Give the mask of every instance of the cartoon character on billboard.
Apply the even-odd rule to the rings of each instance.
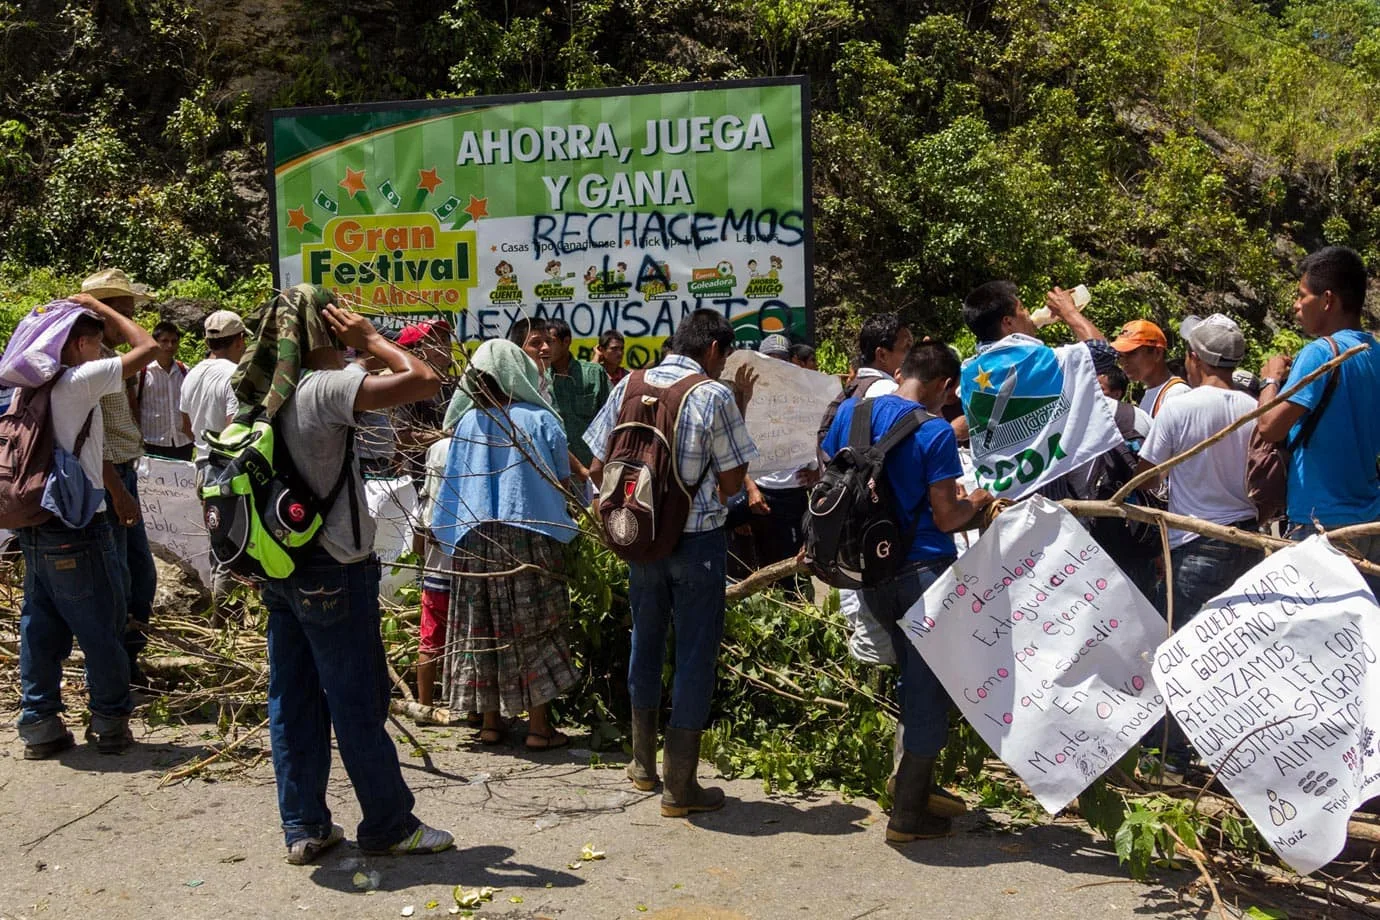
[[[508,303],[521,303],[523,296],[513,264],[505,260],[501,260],[494,269],[497,280],[496,286],[490,293],[490,301],[495,304]]]

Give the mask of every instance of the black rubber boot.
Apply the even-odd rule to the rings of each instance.
[[[664,784],[661,809],[662,817],[682,817],[691,813],[713,811],[724,806],[724,793],[718,788],[701,788],[697,782],[696,773],[699,761],[698,754],[701,731],[667,728],[663,758]]]
[[[896,792],[891,816],[886,829],[887,842],[901,843],[947,836],[951,830],[951,818],[933,816],[928,810],[928,803],[934,783],[933,772],[936,760],[932,757],[922,757],[908,752],[903,755],[896,777]]]
[[[134,739],[126,719],[108,730],[98,733],[88,726],[84,735],[88,742],[96,746],[98,753],[111,755],[123,753],[134,744]]]
[[[626,770],[628,776],[639,791],[652,791],[659,781],[656,762],[658,717],[658,709],[632,709],[631,736],[632,758]]]

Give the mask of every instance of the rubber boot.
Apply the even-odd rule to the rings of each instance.
[[[659,781],[656,766],[658,709],[632,709],[631,736],[632,758],[626,769],[627,775],[637,790],[646,792],[652,791]]]
[[[936,759],[932,757],[922,757],[908,752],[903,755],[896,777],[896,793],[891,816],[886,829],[887,842],[901,843],[947,836],[951,829],[951,819],[930,814],[927,808],[934,781],[933,773]]]
[[[936,784],[932,789],[927,802],[926,811],[936,817],[957,817],[967,814],[969,810],[966,801],[954,792]],[[888,779],[886,786],[888,795],[894,799],[896,792],[896,779],[894,775]]]
[[[661,809],[662,817],[682,817],[691,813],[713,811],[724,806],[724,793],[718,788],[701,788],[697,782],[696,773],[699,761],[698,755],[701,732],[696,730],[667,728],[663,758],[664,784]]]

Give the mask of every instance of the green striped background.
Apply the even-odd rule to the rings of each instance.
[[[319,240],[319,228],[334,216],[311,201],[319,189],[338,202],[340,215],[394,212],[377,187],[388,179],[403,200],[398,213],[432,210],[453,194],[466,207],[471,196],[486,199],[490,218],[552,213],[543,175],[571,175],[564,201],[566,211],[583,211],[574,190],[581,176],[597,172],[608,178],[619,172],[683,169],[695,199],[693,207],[674,205],[661,210],[691,210],[723,215],[727,209],[803,210],[806,190],[803,172],[801,86],[781,85],[538,101],[458,110],[452,116],[402,125],[302,159],[275,174],[279,257],[295,255],[303,243]],[[634,148],[626,165],[613,157],[586,160],[456,166],[455,160],[463,132],[581,124],[593,127],[608,121],[621,148]],[[647,120],[735,114],[745,122],[754,111],[766,117],[774,148],[641,157]],[[303,141],[332,140],[322,133],[332,115],[277,116],[274,136],[300,135]],[[348,168],[365,170],[366,192],[351,199],[339,185]],[[418,170],[435,167],[444,184],[424,200],[417,188]],[[288,227],[288,209],[304,207],[314,226],[301,233]],[[602,210],[657,210],[653,205]],[[469,219],[459,211],[451,218],[458,226]]]

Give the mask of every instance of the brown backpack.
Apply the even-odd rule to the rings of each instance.
[[[15,389],[11,407],[0,419],[0,528],[13,530],[45,523],[54,516],[40,505],[52,465],[56,443],[50,415],[51,392],[60,374],[38,387]]]
[[[1305,417],[1297,438],[1283,442],[1268,442],[1260,435],[1258,426],[1252,433],[1248,449],[1246,476],[1247,495],[1257,509],[1258,521],[1262,524],[1283,516],[1287,510],[1287,487],[1289,458],[1291,451],[1306,447],[1339,383],[1340,367],[1336,367],[1329,372],[1323,393],[1316,408]],[[1328,335],[1327,341],[1335,358],[1340,352],[1335,340]]]
[[[597,510],[606,532],[609,547],[628,562],[649,563],[669,556],[681,537],[694,497],[710,468],[710,464],[693,486],[683,479],[676,463],[677,436],[685,400],[691,391],[712,381],[702,374],[692,374],[669,386],[659,387],[647,383],[645,370],[630,373],[617,420],[607,446]]]

